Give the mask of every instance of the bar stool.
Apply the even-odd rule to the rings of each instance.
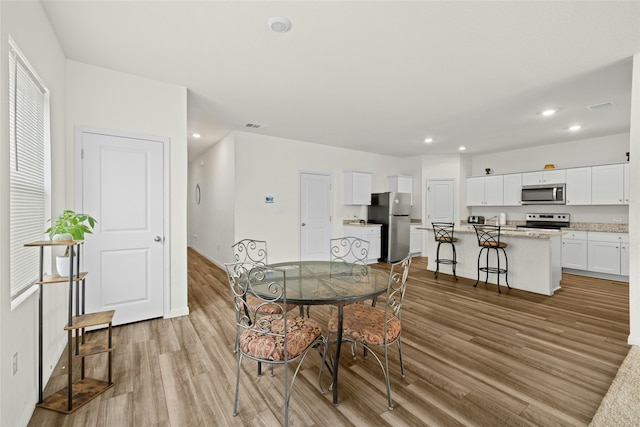
[[[489,273],[497,274],[497,282],[499,294],[501,293],[500,286],[500,274],[504,274],[508,289],[511,289],[508,283],[508,259],[505,249],[508,245],[500,240],[501,226],[488,225],[474,225],[475,230],[480,250],[478,257],[478,274],[476,283],[473,285],[476,287],[480,279],[480,272],[486,272],[485,284],[487,284]],[[492,249],[496,252],[497,266],[493,267],[489,265],[489,255]],[[484,266],[480,266],[480,261],[482,254],[486,249],[486,261]],[[505,264],[504,269],[500,265],[500,252],[503,252]]]
[[[452,269],[454,278],[457,282],[456,269],[456,253],[455,242],[459,241],[454,236],[454,223],[432,222],[434,233],[435,241],[438,242],[436,253],[436,263],[435,278],[437,279],[439,272],[439,268],[440,264],[445,264],[452,265]],[[441,245],[443,243],[451,245],[452,251],[452,259],[441,259],[439,254]]]

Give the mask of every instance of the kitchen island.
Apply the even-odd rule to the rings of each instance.
[[[501,229],[501,240],[507,244],[506,251],[509,263],[508,279],[509,285],[513,288],[550,296],[559,288],[562,272],[561,258],[562,248],[561,236],[563,231],[527,229],[506,226]],[[480,249],[473,225],[462,225],[455,228],[454,236],[458,239],[456,243],[457,265],[456,272],[457,276],[475,280],[478,276],[477,266],[478,256]],[[433,271],[437,268],[435,263],[437,243],[434,239],[432,227],[422,227],[421,229],[429,233],[426,237],[427,254],[429,261],[427,269]],[[450,245],[442,245],[440,251],[440,258],[452,258]],[[489,274],[488,283],[497,283],[497,274]],[[451,274],[450,266],[441,266],[440,273]],[[486,275],[481,272],[479,286],[483,286]],[[501,274],[500,285],[506,288],[505,277]],[[490,265],[495,265],[495,256],[492,252],[490,259]],[[505,264],[501,256],[501,266]],[[480,263],[484,265],[484,258]]]

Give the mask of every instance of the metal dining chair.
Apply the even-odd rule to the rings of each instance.
[[[371,350],[383,373],[386,384],[389,409],[393,409],[390,386],[388,352],[388,348],[395,343],[398,348],[401,375],[404,379],[405,375],[402,355],[401,338],[402,327],[401,322],[401,310],[406,289],[408,275],[411,263],[411,257],[409,253],[406,258],[398,262],[392,264],[386,293],[384,297],[384,306],[380,306],[382,302],[375,306],[363,304],[351,304],[344,307],[343,312],[343,330],[342,341],[350,342],[355,345],[361,344],[364,349]],[[338,316],[333,314],[328,323],[329,336],[328,341],[330,341],[331,334],[335,336],[338,329]],[[373,351],[372,347],[382,347],[384,361]],[[354,358],[356,353],[352,351]]]
[[[325,364],[326,352],[326,339],[322,334],[320,325],[313,319],[288,314],[286,274],[285,270],[244,262],[225,264],[229,281],[235,312],[235,322],[240,333],[238,343],[235,393],[234,398],[233,416],[237,415],[238,411],[241,365],[244,358],[248,358],[258,362],[273,365],[286,365],[283,371],[284,426],[288,426],[289,405],[294,382],[308,351],[313,348],[318,348],[322,358],[321,366]],[[247,300],[249,293],[261,302],[256,306],[248,305]],[[289,377],[290,373],[287,367],[292,362],[296,366],[290,381]]]

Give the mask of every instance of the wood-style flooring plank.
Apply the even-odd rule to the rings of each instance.
[[[400,377],[396,346],[389,348],[390,374],[394,411],[387,410],[386,389],[380,367],[371,355],[365,360],[360,348],[354,361],[347,345],[343,348],[340,362],[339,405],[334,407],[330,391],[322,395],[317,378],[320,358],[317,352],[311,351],[303,363],[291,395],[290,426],[588,426],[629,348],[626,342],[629,332],[628,283],[564,274],[560,289],[551,297],[503,288],[499,295],[495,285],[473,287],[474,280],[461,278],[457,281],[442,272],[437,281],[426,267],[426,257],[413,259],[403,312],[403,355],[407,377]],[[240,381],[239,414],[233,418],[232,411],[238,357],[233,352],[235,329],[226,273],[190,249],[188,255],[189,316],[145,321],[112,328],[119,341],[113,353],[113,387],[69,416],[36,407],[28,426],[83,427],[115,426],[158,427],[207,426],[279,426],[283,418],[282,366],[275,367],[273,377],[265,365],[259,378],[255,361],[243,360]],[[66,386],[66,352],[55,368],[45,390],[45,397]],[[106,378],[105,354],[86,358],[87,377]],[[310,316],[325,326],[330,316],[330,307],[314,306]],[[325,388],[331,383],[330,375],[325,368],[322,381]],[[387,264],[374,264],[372,268],[388,270]],[[79,377],[79,363],[74,364],[74,377]],[[89,332],[97,338],[105,331]]]

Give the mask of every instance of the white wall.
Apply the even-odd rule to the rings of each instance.
[[[630,315],[630,334],[628,342],[634,345],[640,345],[640,261],[640,225],[640,101],[640,52],[634,56],[634,62],[632,84],[632,98],[631,121],[630,143],[632,155],[630,157],[630,200],[629,209],[630,257],[630,281],[629,285]]]
[[[170,289],[169,316],[188,314],[187,299],[187,265],[186,256],[187,236],[187,119],[186,88],[147,79],[73,61],[67,61],[67,89],[68,93],[67,122],[67,139],[66,152],[68,157],[72,157],[74,152],[74,143],[73,138],[75,126],[101,128],[170,138],[170,181],[169,195],[170,213],[168,241],[170,245]],[[67,180],[67,188],[73,188],[73,174],[69,172]],[[69,205],[74,202],[68,198]]]
[[[338,236],[343,233],[343,219],[366,218],[367,206],[344,206],[343,201],[343,171],[354,170],[373,173],[372,192],[388,191],[387,176],[396,175],[414,176],[414,205],[412,216],[421,218],[420,174],[420,158],[403,159],[292,140],[244,132],[233,132],[230,136],[190,164],[190,194],[195,186],[196,178],[207,184],[202,196],[209,198],[219,209],[201,204],[200,209],[190,204],[190,243],[192,247],[214,262],[220,265],[231,260],[231,245],[241,238],[252,238],[269,241],[270,261],[297,259],[299,255],[299,177],[301,172],[312,172],[332,175],[333,195],[333,212],[332,235]],[[233,156],[235,167],[233,171],[222,164],[229,159]],[[274,195],[276,201],[270,205],[264,202],[266,195]],[[233,155],[227,144],[235,147]]]
[[[51,113],[52,177],[52,208],[58,212],[65,204],[65,164],[64,149],[66,143],[65,130],[65,58],[55,35],[39,2],[0,2],[0,100],[8,100],[8,34],[12,37],[50,91]],[[0,425],[5,426],[21,426],[27,424],[37,401],[37,318],[38,294],[34,294],[11,312],[8,245],[0,244],[0,300]],[[51,285],[44,289],[44,381],[48,379],[66,342],[66,335],[63,328],[66,323],[66,287],[62,285]],[[8,154],[9,150],[8,114],[3,102],[0,117],[0,234],[3,238],[9,234]],[[12,376],[12,355],[18,352],[18,373]]]
[[[207,258],[221,266],[223,262],[229,262],[230,247],[234,241],[235,185],[235,146],[234,142],[235,134],[231,134],[225,138],[195,160],[189,166],[189,185],[188,200],[189,222],[189,245]],[[195,190],[197,184],[201,189],[201,201],[199,205],[195,201]]]

